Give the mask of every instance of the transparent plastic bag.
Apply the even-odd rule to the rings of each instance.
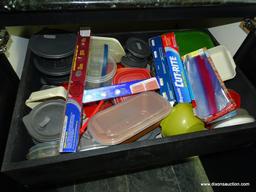
[[[214,66],[211,59],[208,54],[203,50],[205,49],[201,49],[194,52],[188,54],[184,56],[184,64],[187,71],[188,77],[194,97],[196,104],[195,111],[196,115],[207,123],[208,123],[226,114],[235,109],[236,105],[232,99]]]

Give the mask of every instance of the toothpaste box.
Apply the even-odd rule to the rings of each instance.
[[[162,45],[162,40],[160,36],[158,36],[150,39],[149,38],[149,43],[152,53],[155,67],[156,77],[159,83],[160,87],[160,92],[163,97],[168,100],[171,104],[172,106],[175,102],[175,99],[173,87],[171,80],[170,72],[166,63],[167,62],[166,59],[163,46]]]
[[[169,33],[161,36],[163,45],[165,52],[167,63],[170,73],[172,82],[174,89],[176,100],[179,103],[189,103],[191,102],[191,98],[189,89],[188,80],[187,80],[185,72],[181,58],[178,52],[178,47],[176,42],[174,33]]]
[[[136,94],[141,92],[159,89],[159,85],[155,77],[144,80],[138,80],[114,85],[92,89],[86,90],[84,92],[83,99],[83,103],[87,103],[102,100],[110,99],[118,97],[121,97],[129,95]]]

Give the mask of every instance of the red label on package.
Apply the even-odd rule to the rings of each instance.
[[[68,94],[66,103],[65,114],[62,133],[61,138],[59,152],[76,152],[79,140],[79,130],[81,125],[82,111],[82,102],[85,84],[86,78],[86,70],[87,66],[89,49],[90,37],[90,30],[80,30],[77,36],[75,52],[73,59],[72,67],[70,77],[68,88]]]

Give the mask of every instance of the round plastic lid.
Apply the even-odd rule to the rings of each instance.
[[[128,55],[122,57],[121,62],[124,65],[128,67],[146,68],[147,67],[147,63],[148,63],[147,59],[144,59],[136,58],[130,54],[126,54]]]
[[[60,139],[61,126],[63,121],[64,115],[65,102],[66,101],[58,99],[60,100],[50,100],[42,103],[36,106],[29,114],[24,117],[23,116],[23,121],[30,135],[37,141],[42,142],[46,142],[55,141]]]
[[[67,57],[60,59],[46,59],[41,57],[35,56],[33,58],[33,63],[37,70],[46,75],[53,76],[61,76],[70,74],[70,72],[72,64],[72,56]]]
[[[66,57],[72,55],[74,51],[76,40],[76,34],[68,33],[66,34],[54,34],[36,35],[32,36],[30,40],[30,44],[29,45],[32,52],[37,55],[44,58],[57,59]]]
[[[42,76],[42,78],[41,83],[43,84],[56,85],[60,85],[64,83],[68,83],[70,75],[69,77],[69,75],[54,77],[56,76],[49,76],[46,75]]]
[[[151,52],[149,47],[147,43],[141,39],[135,38],[131,37],[133,38],[129,38],[126,43],[126,48],[130,53],[139,58],[146,58],[150,56]]]
[[[151,77],[149,70],[141,68],[121,68],[123,69],[119,69],[113,79],[112,85],[113,84],[118,84],[127,82],[136,80],[140,80],[147,79]],[[124,101],[133,96],[126,96],[128,97],[123,97],[115,98],[114,101],[115,103],[119,103]]]

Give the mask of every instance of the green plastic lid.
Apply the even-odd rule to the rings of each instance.
[[[206,47],[207,49],[211,48],[215,46],[213,41],[209,33],[206,32],[208,31],[193,30],[190,30],[186,31],[179,31],[175,32],[176,41],[179,47],[179,52],[181,56],[182,56],[198,49]]]

